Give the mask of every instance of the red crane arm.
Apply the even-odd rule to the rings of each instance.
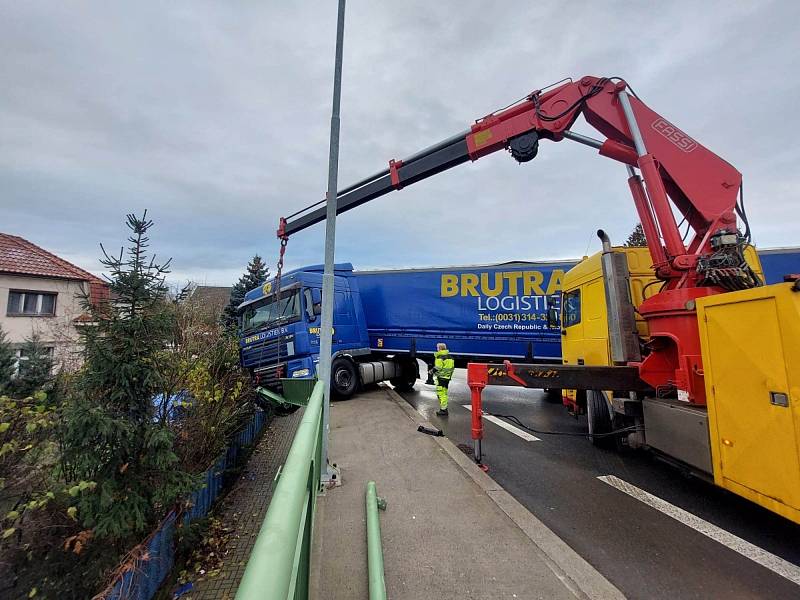
[[[534,91],[519,103],[480,119],[468,130],[405,159],[390,161],[389,168],[339,192],[337,199],[337,214],[467,161],[475,160],[502,149],[508,149],[517,161],[524,162],[536,157],[539,139],[557,141],[567,138],[598,148],[600,154],[629,165],[629,184],[658,274],[669,282],[668,287],[690,287],[697,283],[693,271],[699,257],[711,252],[710,237],[720,229],[735,230],[737,196],[741,186],[741,175],[736,169],[648,107],[629,91],[623,80],[588,76],[576,81],[568,81],[546,90]],[[278,236],[285,237],[324,219],[324,206],[291,220],[282,219]],[[586,121],[606,137],[605,141],[595,140],[573,133],[569,130],[581,113]],[[687,248],[684,244],[670,204],[670,199],[695,233]],[[634,171],[633,166],[640,169],[644,183]]]
[[[648,240],[653,259],[664,275],[669,262],[673,273],[694,267],[698,255],[709,252],[709,237],[718,229],[735,229],[735,207],[741,184],[741,175],[735,168],[679,129],[635,97],[627,93],[625,81],[584,76],[579,82],[568,82],[546,92],[534,92],[521,103],[477,121],[466,138],[470,157],[474,160],[500,149],[510,147],[514,155],[512,141],[519,136],[534,134],[538,137],[558,141],[570,136],[570,129],[579,115],[608,139],[597,146],[600,154],[641,169],[646,185],[646,191],[635,178],[630,182],[636,206]],[[687,249],[684,245],[668,201],[668,196],[696,234]],[[626,100],[631,109],[638,135],[632,133],[624,106]]]

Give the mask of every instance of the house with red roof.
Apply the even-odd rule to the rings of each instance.
[[[88,319],[83,308],[82,298],[87,296],[94,304],[109,298],[109,286],[100,278],[29,241],[14,235],[0,233],[0,326],[6,335],[6,339],[15,348],[19,362],[25,361],[24,343],[36,334],[41,344],[52,354],[56,369],[63,368],[71,370],[81,366],[78,327]]]

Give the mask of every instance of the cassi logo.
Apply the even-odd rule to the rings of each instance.
[[[544,275],[541,271],[524,271],[447,274],[441,274],[441,297],[467,296],[478,297],[484,296],[493,297],[504,295],[516,296],[551,295],[561,290],[564,271],[559,269],[554,269],[550,274],[546,287],[543,289]]]
[[[688,153],[694,150],[699,145],[693,139],[663,118],[660,118],[652,123],[652,128],[663,136],[678,148],[684,152]]]

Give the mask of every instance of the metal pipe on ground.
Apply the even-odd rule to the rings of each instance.
[[[378,509],[386,510],[386,501],[378,496],[375,481],[369,481],[366,486],[365,501],[366,502],[368,558],[369,590],[369,600],[386,600],[386,592],[379,516]]]

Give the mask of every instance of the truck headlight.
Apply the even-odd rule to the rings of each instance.
[[[293,378],[308,377],[311,371],[307,368],[303,368],[294,371],[291,376]]]

